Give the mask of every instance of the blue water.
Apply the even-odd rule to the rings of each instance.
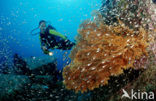
[[[3,39],[0,41],[1,53],[1,57],[3,57],[7,56],[6,60],[7,59],[13,55],[14,53],[18,53],[20,55],[24,57],[28,57],[33,56],[37,57],[42,56],[46,56],[42,51],[40,47],[39,35],[34,36],[30,35],[30,31],[38,26],[38,22],[43,19],[47,21],[50,21],[52,26],[53,26],[61,33],[65,35],[72,41],[74,41],[74,38],[77,34],[77,30],[82,21],[91,17],[91,13],[93,10],[97,10],[100,8],[101,2],[100,0],[0,0],[0,39]],[[71,51],[67,51],[53,50],[54,54],[54,57],[58,58],[57,59],[58,63],[57,67],[60,69],[63,68],[63,64],[67,65],[66,64],[68,60],[69,60],[68,55]],[[63,56],[65,52],[67,52],[66,57],[68,57],[64,60],[63,61]],[[3,60],[5,59],[1,60],[0,61],[5,61]]]

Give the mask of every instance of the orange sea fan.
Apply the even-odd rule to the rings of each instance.
[[[77,38],[77,42],[78,42],[76,46],[72,51],[71,53],[72,63],[64,68],[63,74],[64,82],[65,86],[69,89],[75,90],[76,92],[79,91],[83,92],[88,90],[92,90],[99,87],[107,84],[110,77],[111,76],[116,76],[122,73],[123,73],[123,69],[134,68],[133,65],[136,59],[139,59],[142,55],[147,56],[147,51],[146,49],[148,45],[148,35],[146,31],[142,28],[139,29],[139,31],[135,31],[126,27],[123,23],[119,21],[119,25],[117,26],[109,26],[102,24],[104,23],[97,24],[93,22],[83,23],[83,24],[79,30],[79,37]]]

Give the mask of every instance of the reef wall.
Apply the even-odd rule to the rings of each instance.
[[[64,82],[67,87],[67,88],[76,90],[77,91],[81,90],[82,92],[87,91],[87,89],[91,90],[100,86],[107,84],[110,76],[115,76],[120,74],[124,71],[122,69],[135,68],[133,65],[135,61],[136,60],[148,55],[147,51],[148,43],[148,34],[145,29],[141,28],[140,28],[138,32],[133,31],[135,30],[130,29],[123,24],[119,20],[120,24],[116,26],[109,26],[105,25],[102,23],[97,24],[94,22],[85,22],[79,30],[80,38],[77,39],[78,43],[71,53],[72,55],[73,63],[72,63],[64,69],[64,71],[63,75],[65,80]]]
[[[73,90],[77,92],[79,91],[84,92],[88,90],[92,90],[95,88],[106,85],[111,76],[117,76],[123,73],[123,70],[131,68],[135,69],[139,69],[146,68],[148,63],[149,53],[151,56],[151,45],[155,42],[153,30],[149,30],[149,23],[146,22],[145,19],[146,18],[150,19],[149,14],[146,10],[147,5],[143,5],[143,2],[138,0],[130,1],[120,0],[116,5],[118,11],[123,11],[119,12],[119,16],[115,16],[116,20],[111,23],[105,22],[104,15],[100,12],[94,12],[93,20],[87,20],[82,23],[79,28],[78,33],[77,39],[77,44],[72,51],[70,56],[73,61],[70,65],[66,66],[63,71],[64,83],[67,89]],[[147,13],[141,14],[141,10]],[[142,8],[145,7],[145,11]],[[138,9],[136,8],[141,7]],[[130,9],[130,11],[127,10]]]

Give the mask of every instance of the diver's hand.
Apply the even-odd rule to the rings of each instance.
[[[53,56],[53,52],[48,51],[44,51],[44,54],[46,54],[50,56]]]
[[[54,55],[53,54],[53,52],[47,51],[49,50],[45,47],[42,47],[44,54],[46,54],[50,56]]]

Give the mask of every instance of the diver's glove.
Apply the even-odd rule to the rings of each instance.
[[[44,54],[49,54],[50,51],[46,50],[43,50]]]
[[[45,52],[43,53],[49,55],[50,56],[54,55],[52,54],[54,53],[47,50],[46,50],[42,52]]]

